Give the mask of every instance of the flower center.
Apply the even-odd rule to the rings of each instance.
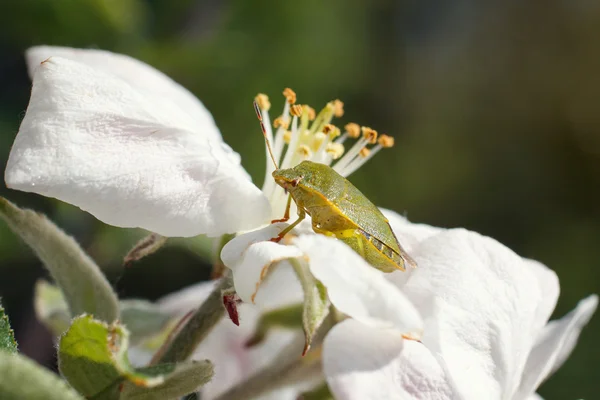
[[[339,100],[329,101],[317,115],[313,108],[307,105],[296,104],[297,96],[292,89],[286,88],[283,92],[285,100],[282,114],[274,119],[271,124],[269,112],[271,106],[268,96],[259,93],[254,100],[260,111],[259,117],[267,140],[271,143],[273,159],[281,169],[291,168],[305,160],[321,163],[330,166],[341,175],[346,177],[353,173],[382,149],[394,146],[394,138],[384,134],[380,135],[373,129],[353,123],[346,124],[342,134],[339,128],[331,123],[333,119],[342,117],[344,113],[343,102]],[[266,145],[267,154],[266,173],[262,190],[272,205],[274,218],[280,216],[283,212],[286,202],[286,193],[271,177],[275,168]],[[355,143],[346,151],[344,144],[350,139],[356,139]]]

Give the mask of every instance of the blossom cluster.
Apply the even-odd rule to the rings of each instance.
[[[279,243],[270,240],[288,226],[288,222],[269,223],[283,214],[287,194],[269,178],[275,168],[268,157],[264,187],[255,186],[241,164],[241,157],[224,142],[212,116],[195,96],[162,73],[131,57],[108,52],[44,46],[28,50],[27,61],[33,84],[30,102],[10,154],[4,177],[8,188],[49,196],[80,207],[109,225],[140,228],[168,237],[237,235],[223,247],[219,257],[231,273],[240,304],[240,327],[223,318],[200,345],[194,355],[214,361],[216,377],[202,389],[203,399],[218,398],[260,371],[280,362],[285,348],[299,346],[296,353],[309,350],[301,328],[270,328],[258,343],[248,346],[267,314],[304,304],[304,313],[311,294],[327,294],[321,301],[322,318],[310,333],[324,333],[305,357],[318,357],[319,373],[269,388],[260,398],[295,399],[303,392],[325,384],[336,399],[534,399],[541,383],[562,365],[572,351],[580,333],[596,309],[598,298],[594,294],[582,300],[573,311],[558,320],[549,321],[560,293],[557,275],[542,263],[523,258],[494,239],[463,229],[446,229],[411,222],[391,210],[382,211],[399,242],[419,267],[385,274],[369,265],[357,252],[335,238],[315,233],[308,222],[301,224]],[[392,138],[352,123],[340,131],[331,121],[343,114],[342,102],[332,101],[318,114],[310,107],[297,104],[296,93],[286,88],[283,112],[271,124],[269,99],[263,95],[257,96],[265,137],[273,143],[274,158],[282,167],[291,167],[306,159],[332,166],[342,176],[348,176],[380,150],[393,144]],[[212,282],[195,285],[157,302],[162,311],[180,316],[202,304],[216,284]],[[147,349],[133,348],[129,357],[140,364],[152,356]],[[354,137],[356,143],[345,150],[344,144]]]

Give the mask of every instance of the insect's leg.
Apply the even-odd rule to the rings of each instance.
[[[284,222],[288,221],[290,212],[292,198],[291,194],[289,194],[284,215],[282,219],[276,219],[271,221],[271,223]]]
[[[277,237],[271,238],[270,241],[277,242],[278,242],[289,232],[301,222],[305,218],[306,214],[304,210],[305,209],[299,209],[298,219],[279,233]]]

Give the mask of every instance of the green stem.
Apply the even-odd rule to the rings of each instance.
[[[204,302],[176,334],[166,350],[159,360],[160,363],[173,363],[183,361],[189,358],[200,343],[204,340],[214,327],[224,317],[225,313],[222,301],[222,293],[226,290],[231,289],[233,285],[231,274],[228,269],[219,283]]]

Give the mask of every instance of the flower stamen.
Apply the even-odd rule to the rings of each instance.
[[[295,104],[297,99],[297,96],[295,92],[290,88],[286,88],[285,90],[284,88],[283,94],[286,98],[287,103],[291,105]]]
[[[340,117],[344,115],[344,103],[338,99],[328,102],[322,110],[315,116],[315,109],[305,104],[297,104],[297,95],[291,88],[286,88],[283,92],[285,99],[283,113],[270,124],[268,111],[270,104],[267,95],[259,94],[256,99],[259,109],[257,113],[265,126],[265,135],[270,141],[273,136],[272,127],[276,129],[273,151],[274,157],[282,169],[290,168],[304,160],[308,160],[330,166],[344,177],[348,176],[370,159],[383,148],[393,147],[394,141],[392,137],[385,135],[379,135],[374,129],[367,127],[361,127],[355,123],[349,123],[344,126],[344,133],[341,135],[340,129],[331,123],[334,117]],[[269,162],[263,190],[272,205],[274,215],[280,215],[285,205],[286,198],[282,188],[275,184],[271,176],[273,169]],[[346,151],[344,144],[348,139],[357,139],[355,143]]]

